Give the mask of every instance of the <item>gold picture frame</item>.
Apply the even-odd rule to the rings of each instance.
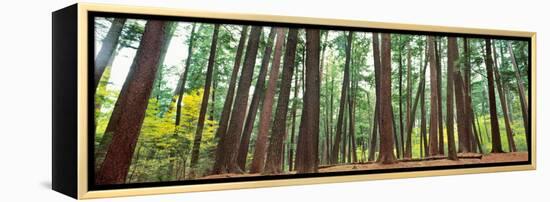
[[[142,195],[179,193],[204,191],[251,188],[314,184],[343,182],[435,176],[497,172],[531,170],[536,170],[536,32],[468,28],[422,25],[376,22],[340,19],[331,19],[290,16],[201,11],[178,9],[115,5],[79,3],[67,8],[73,13],[59,17],[74,17],[76,22],[76,47],[75,51],[77,68],[75,77],[76,85],[74,94],[77,108],[74,109],[76,126],[77,131],[62,133],[54,127],[54,175],[53,189],[78,199],[85,199]],[[396,30],[486,35],[495,36],[525,37],[530,39],[531,45],[531,66],[530,105],[531,109],[530,136],[530,164],[520,165],[489,167],[463,168],[372,174],[318,177],[235,182],[189,185],[178,185],[155,187],[129,188],[102,190],[90,190],[88,176],[89,168],[88,127],[90,123],[88,105],[89,95],[88,91],[89,79],[87,68],[89,59],[88,45],[90,24],[88,18],[89,12],[101,12],[182,17],[252,21],[261,22],[335,26]],[[74,135],[76,142],[74,149],[55,151],[61,145],[74,144],[75,142],[61,142],[56,145],[56,141],[69,141],[58,139]],[[61,179],[55,173],[76,172],[76,179],[66,175],[66,179]],[[62,25],[61,21],[57,22],[54,12],[54,35],[63,31],[56,32],[55,23]],[[54,117],[65,110],[54,107]],[[76,158],[68,156],[63,152],[75,152]],[[55,79],[56,70],[54,70],[54,91],[56,91]],[[64,68],[76,68],[72,65]],[[57,64],[54,58],[54,69]],[[64,164],[59,163],[65,158]],[[56,40],[54,40],[54,50],[56,45]]]

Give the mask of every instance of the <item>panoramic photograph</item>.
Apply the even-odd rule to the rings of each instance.
[[[340,27],[302,27],[291,25],[278,27],[229,23],[151,20],[105,17],[95,17],[93,21],[93,62],[90,88],[95,92],[91,111],[93,138],[92,169],[94,185],[104,185],[245,178],[267,176],[290,176],[294,175],[416,168],[460,167],[466,165],[499,165],[503,163],[528,162],[530,155],[530,45],[528,39],[438,33],[404,32],[388,30],[348,29]]]

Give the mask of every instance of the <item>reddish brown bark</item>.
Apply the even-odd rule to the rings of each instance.
[[[376,153],[377,147],[379,128],[378,129],[379,124],[380,92],[379,85],[380,87],[380,67],[381,65],[380,60],[380,56],[379,33],[372,33],[373,37],[373,52],[374,64],[375,84],[376,100],[375,105],[373,125],[372,130],[370,142],[369,151],[368,161],[374,161]]]
[[[231,117],[226,134],[220,137],[220,138],[216,152],[216,156],[213,170],[213,174],[232,173],[241,173],[242,171],[237,165],[237,156],[239,144],[238,144],[243,127],[246,113],[246,109],[248,104],[248,96],[253,74],[262,28],[258,26],[254,26],[251,30],[250,36],[245,54],[245,58],[232,110]]]
[[[224,104],[216,133],[215,137],[218,138],[222,137],[226,132],[228,126],[231,113],[231,107],[233,104],[234,94],[236,82],[239,71],[241,64],[243,51],[247,37],[248,33],[248,26],[243,26],[242,31],[241,29],[241,34],[237,48],[234,64],[231,76],[230,78],[228,90],[226,95]]]
[[[151,93],[157,69],[160,56],[160,51],[165,33],[166,22],[160,21],[150,21],[146,24],[136,57],[135,69],[127,78],[124,96],[119,98],[121,101],[115,107],[114,112],[121,113],[115,117],[117,121],[114,128],[112,141],[108,148],[105,158],[94,180],[96,184],[119,184],[125,182],[141,127],[144,119],[149,97]]]
[[[300,128],[297,149],[299,149],[301,158],[297,158],[296,165],[297,173],[313,173],[317,172],[319,162],[318,155],[319,120],[320,106],[320,80],[319,76],[320,42],[320,31],[317,29],[306,29],[306,50],[307,54],[306,59],[306,69],[305,90],[303,103],[307,103],[307,107],[303,107],[302,116],[304,117]]]
[[[286,47],[281,81],[278,101],[274,119],[271,131],[271,136],[268,149],[267,157],[263,173],[268,174],[276,174],[282,172],[282,153],[284,140],[286,129],[286,125],[288,106],[291,85],[295,60],[298,30],[294,28],[290,28],[289,30]]]
[[[454,134],[454,115],[453,110],[454,76],[455,68],[458,58],[458,52],[457,41],[455,37],[448,37],[447,54],[448,54],[447,63],[447,109],[447,113],[446,117],[447,123],[447,142],[448,158],[451,160],[458,160],[456,152],[456,148]],[[464,118],[463,116],[458,118]]]
[[[241,140],[237,159],[237,163],[241,170],[245,170],[246,166],[246,159],[248,154],[250,138],[256,117],[260,101],[263,97],[265,82],[268,66],[270,61],[273,48],[273,41],[275,37],[275,28],[271,28],[267,43],[264,51],[260,69],[257,80],[253,95],[248,112],[243,132],[241,136]]]
[[[380,119],[380,152],[378,160],[379,163],[386,164],[395,163],[396,159],[394,153],[394,149],[393,145],[394,141],[394,135],[392,119],[391,92],[391,37],[389,33],[382,33],[381,56],[380,83]]]
[[[258,130],[258,136],[256,140],[252,163],[250,170],[251,173],[259,173],[263,171],[266,156],[267,142],[271,119],[275,93],[277,86],[276,86],[279,73],[280,63],[282,53],[282,49],[284,42],[285,33],[283,28],[276,28],[276,33],[277,37],[276,39],[275,48],[271,70],[270,70],[267,88],[264,95]]]

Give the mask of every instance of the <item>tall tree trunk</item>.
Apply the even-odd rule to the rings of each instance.
[[[513,131],[512,131],[510,122],[509,117],[507,102],[505,97],[505,93],[503,87],[503,82],[500,77],[500,75],[498,63],[498,56],[496,50],[494,42],[492,45],[492,51],[494,55],[494,71],[497,87],[498,92],[504,119],[508,143],[508,147],[510,152],[515,152],[516,148],[515,143],[513,137]]]
[[[522,111],[522,115],[524,126],[526,136],[528,134],[530,130],[529,119],[529,112],[528,114],[529,108],[528,104],[527,100],[528,100],[522,78],[521,78],[519,66],[518,66],[512,46],[512,42],[508,42],[508,50],[511,56],[511,60],[513,65],[515,69],[515,75],[519,93],[520,101]]]
[[[201,106],[199,113],[198,121],[193,142],[191,157],[191,163],[190,161],[191,171],[190,178],[194,178],[195,171],[199,158],[200,147],[202,138],[202,135],[204,127],[204,123],[206,116],[208,101],[210,97],[210,93],[215,62],[219,29],[219,24],[215,24],[211,43],[206,75],[203,95],[202,99]]]
[[[125,97],[120,97],[121,102],[116,104],[113,112],[119,113],[119,118],[113,131],[112,141],[108,148],[105,158],[96,176],[95,181],[96,184],[115,184],[124,183],[126,178],[140,130],[144,119],[149,97],[151,93],[158,65],[162,43],[166,32],[166,23],[161,21],[148,21],[145,27],[143,36],[136,54],[136,60],[134,72],[129,75],[126,80]]]
[[[421,137],[423,141],[421,141],[421,147],[420,145],[422,151],[424,151],[420,153],[425,157],[428,156],[428,145],[427,140],[428,142],[427,134],[427,130],[426,109],[425,105],[426,101],[425,96],[425,83],[426,82],[422,83],[421,94],[421,99],[420,97],[421,103],[421,114],[420,133]]]
[[[398,70],[399,78],[398,83],[399,81],[399,86],[398,91],[399,95],[399,131],[400,143],[401,147],[397,145],[397,158],[399,158],[403,156],[403,152],[404,148],[403,143],[404,145],[404,136],[403,129],[404,131],[403,122],[403,95],[402,91],[403,87],[402,88],[403,82],[403,65],[402,58],[403,46],[400,35],[399,38],[399,51],[398,58],[399,62],[398,63],[399,65]]]
[[[442,79],[442,74],[441,53],[441,46],[440,39],[439,36],[436,40],[436,44],[435,46],[436,50],[437,70],[437,95],[438,121],[438,151],[439,155],[444,155],[444,144],[443,123],[442,102],[442,89],[441,85]]]
[[[346,56],[344,70],[344,77],[343,79],[340,100],[339,112],[337,121],[335,138],[332,150],[331,158],[331,163],[334,164],[338,163],[338,153],[342,136],[343,122],[345,111],[345,101],[347,96],[347,92],[349,84],[349,80],[350,75],[349,74],[351,53],[351,49],[353,36],[353,32],[350,31],[347,38],[346,52]]]
[[[447,54],[447,92],[446,115],[447,142],[448,158],[451,160],[458,160],[456,152],[455,138],[454,133],[454,114],[453,110],[454,106],[453,101],[454,95],[453,97],[454,91],[454,75],[456,63],[458,59],[458,52],[457,41],[455,37],[448,37]],[[462,116],[458,118],[463,118]]]
[[[215,137],[218,139],[225,135],[228,126],[231,113],[231,106],[233,105],[234,93],[237,78],[241,64],[243,51],[247,38],[248,30],[248,26],[243,26],[242,28],[240,37],[236,52],[236,54],[233,68],[229,83],[229,85],[225,99],[224,105],[222,111]]]
[[[254,70],[262,28],[262,27],[256,26],[252,27],[245,55],[245,58],[232,110],[231,117],[226,134],[220,137],[220,138],[216,152],[216,156],[213,171],[214,174],[230,173],[241,173],[242,171],[237,165],[237,155],[239,144],[238,144],[243,127],[247,105],[248,105],[248,96]]]
[[[301,158],[295,158],[301,160],[296,162],[296,167],[297,173],[313,173],[317,172],[319,163],[318,154],[319,121],[320,105],[320,80],[319,76],[320,42],[320,31],[317,29],[306,29],[306,50],[307,54],[306,59],[306,76],[305,85],[306,89],[303,103],[308,103],[308,107],[303,107],[302,115],[303,121],[300,125],[299,137],[297,147],[300,151]]]
[[[376,153],[377,147],[379,128],[378,129],[379,124],[380,104],[380,75],[381,62],[380,57],[379,33],[372,33],[373,37],[373,54],[374,62],[375,84],[376,100],[375,105],[373,125],[372,130],[369,150],[369,154],[368,161],[374,161]]]
[[[437,99],[438,94],[437,83],[437,71],[435,43],[433,36],[428,36],[428,41],[429,45],[428,46],[430,66],[430,87],[431,91],[430,98],[430,118],[429,141],[429,156],[435,156],[439,154],[438,145],[438,111],[437,113],[438,107]]]
[[[269,144],[266,162],[263,173],[270,174],[274,174],[281,173],[282,155],[281,156],[286,128],[286,124],[288,107],[289,97],[294,67],[298,34],[298,30],[290,27],[288,35],[283,66],[283,69],[277,106],[271,132],[272,132]]]
[[[265,83],[268,66],[271,59],[271,55],[273,48],[273,41],[275,37],[275,28],[271,28],[271,29],[266,46],[264,52],[258,77],[256,83],[253,96],[250,105],[243,132],[242,132],[238,155],[237,158],[237,163],[241,170],[245,171],[246,165],[246,159],[248,154],[250,138],[256,117],[260,102],[263,97]]]
[[[492,148],[492,153],[503,153],[502,146],[500,136],[500,132],[496,105],[494,81],[493,74],[494,76],[493,63],[491,45],[490,39],[485,39],[485,45],[486,57],[485,59],[487,71],[489,94],[489,105],[491,121],[491,126]]]
[[[185,90],[185,86],[187,78],[188,73],[191,65],[194,41],[195,33],[196,23],[193,23],[191,32],[189,40],[188,53],[185,65],[185,69],[179,80],[178,85],[176,90],[178,97],[176,104],[176,116],[175,125],[177,128],[180,124],[181,114],[183,95]]]
[[[457,124],[459,140],[459,152],[464,153],[471,152],[470,141],[469,136],[470,138],[470,128],[467,127],[467,121],[469,121],[467,118],[464,93],[463,88],[462,89],[463,84],[461,72],[457,69],[454,76],[455,94],[456,106],[457,120]]]
[[[279,74],[281,56],[282,56],[283,45],[285,40],[285,32],[283,28],[276,28],[276,38],[275,49],[273,57],[272,66],[270,72],[266,91],[265,91],[263,100],[262,109],[260,115],[259,125],[257,138],[256,140],[252,163],[250,169],[250,173],[259,173],[263,172],[266,155],[267,144],[268,136],[273,108],[274,99],[277,86],[277,81]],[[290,168],[292,168],[290,160],[289,164]]]
[[[298,105],[297,99],[298,95],[298,92],[301,87],[300,86],[300,79],[297,79],[297,78],[299,74],[298,68],[295,68],[295,71],[296,77],[294,80],[294,90],[292,112],[292,125],[291,136],[289,146],[289,154],[288,158],[289,170],[290,171],[294,170],[294,160],[293,162],[294,154],[294,140],[296,128],[296,116]]]
[[[111,27],[109,29],[105,38],[103,39],[101,48],[96,57],[94,64],[95,68],[94,75],[94,89],[97,89],[100,80],[108,64],[111,57],[115,51],[118,44],[119,39],[126,20],[125,18],[115,18],[112,23]]]
[[[463,87],[465,100],[465,109],[466,117],[465,124],[470,136],[469,138],[471,143],[469,149],[475,153],[476,145],[480,152],[483,153],[482,150],[478,134],[479,134],[476,130],[474,120],[474,113],[472,105],[471,90],[471,81],[470,83],[471,72],[470,55],[469,50],[468,39],[464,37],[463,41],[464,47],[464,83]],[[473,135],[472,133],[473,130]]]
[[[414,103],[412,107],[412,110],[408,109],[407,116],[407,125],[406,132],[407,130],[406,146],[404,158],[412,158],[412,132],[414,125],[414,120],[416,117],[416,109],[422,93],[423,93],[423,89],[425,84],[425,75],[427,67],[428,61],[428,57],[426,57],[424,62],[424,66],[421,71],[419,78],[420,78],[417,89],[417,93],[415,97]],[[408,86],[408,102],[407,100],[409,106],[406,108],[410,108],[410,102],[412,91],[412,82],[407,80]],[[411,70],[410,53],[411,53],[409,48],[408,59],[408,79],[410,79]],[[422,135],[419,135],[421,139],[420,144],[420,148],[422,148]],[[424,103],[424,99],[420,102]]]
[[[380,89],[380,123],[380,154],[377,162],[384,164],[388,164],[395,163],[396,159],[393,151],[394,135],[392,119],[391,92],[391,37],[389,33],[383,33],[381,39],[382,37],[381,50],[381,56],[380,83],[379,87]]]

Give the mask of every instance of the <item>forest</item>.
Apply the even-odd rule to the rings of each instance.
[[[93,154],[95,185],[193,180],[270,175],[285,175],[344,171],[528,161],[530,122],[529,44],[527,40],[502,38],[480,38],[440,33],[432,35],[385,31],[375,32],[370,31],[266,26],[96,17],[94,28],[94,90],[95,141]]]

